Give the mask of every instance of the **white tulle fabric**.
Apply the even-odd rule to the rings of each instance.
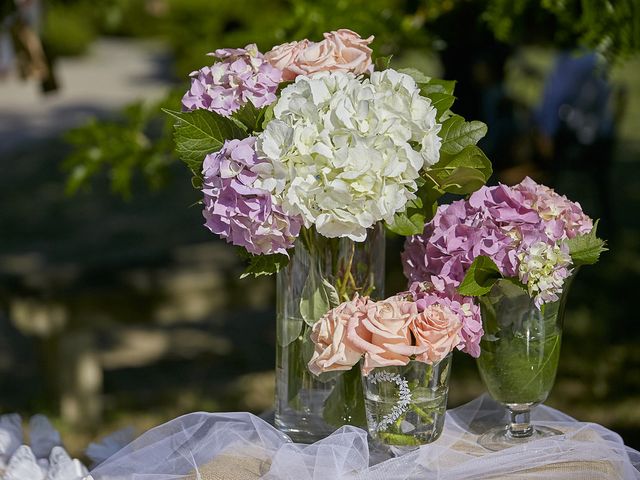
[[[213,414],[197,413],[186,415],[149,431],[111,457],[90,473],[95,480],[204,480],[217,479],[240,480],[260,478],[302,480],[354,479],[381,480],[437,479],[581,479],[640,479],[640,453],[625,446],[619,435],[597,424],[579,422],[556,410],[543,406],[534,409],[533,419],[563,431],[564,435],[536,441],[499,452],[488,452],[476,444],[478,434],[490,427],[505,422],[504,410],[488,397],[484,396],[448,412],[443,434],[437,441],[400,457],[391,458],[368,448],[366,431],[352,427],[342,427],[327,438],[312,445],[295,444],[265,421],[248,413]]]

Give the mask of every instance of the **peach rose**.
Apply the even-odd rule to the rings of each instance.
[[[416,356],[416,360],[427,363],[435,363],[441,360],[449,354],[460,341],[460,332],[462,328],[462,323],[459,318],[449,307],[437,304],[432,304],[416,316],[410,328],[415,338],[417,346],[423,347],[424,351],[420,354]]]
[[[373,70],[371,55],[373,50],[367,46],[374,40],[373,35],[366,39],[362,39],[358,34],[348,29],[338,29],[340,30],[324,34],[325,40],[322,41],[333,45],[333,51],[335,55],[335,70],[349,71],[357,75]]]
[[[363,351],[354,346],[346,336],[348,324],[366,316],[367,307],[374,303],[367,297],[356,296],[353,300],[343,303],[328,312],[314,324],[310,338],[315,344],[314,353],[308,365],[309,370],[316,375],[325,372],[337,370],[349,370],[360,360]]]
[[[310,44],[309,40],[305,39],[300,42],[296,41],[283,44],[275,47],[264,55],[268,62],[274,67],[282,71],[283,75],[282,77],[283,81],[293,81],[297,75],[294,71],[290,70],[289,66],[293,64],[301,54]]]
[[[363,40],[357,33],[347,29],[341,29],[324,34],[325,39],[317,43],[305,40],[283,44],[275,47],[269,52],[264,55],[273,66],[283,71],[283,79],[289,81],[300,75],[309,75],[323,71],[347,71],[356,74],[364,73],[373,69],[371,58],[372,51],[368,46],[373,40],[373,36]]]
[[[418,313],[414,302],[407,301],[399,297],[393,297],[371,305],[367,309],[366,316],[355,319],[349,323],[347,337],[356,348],[364,352],[364,359],[363,372],[366,376],[373,368],[394,365],[405,365],[410,361],[410,356],[425,352],[425,348],[413,346],[410,328],[414,318]]]

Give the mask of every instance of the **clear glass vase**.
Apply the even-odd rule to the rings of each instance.
[[[316,233],[314,229],[304,230],[297,242],[290,263],[277,277],[277,318],[275,426],[297,442],[311,443],[325,437],[344,424],[366,427],[359,365],[346,372],[334,372],[315,376],[309,372],[307,365],[313,353],[313,343],[309,338],[313,324],[337,303],[353,298],[354,294],[368,295],[375,299],[383,299],[384,293],[385,236],[382,225],[378,224],[370,230],[364,242],[355,242],[345,238],[326,238]]]
[[[484,333],[481,343],[481,354],[477,361],[481,377],[491,397],[505,406],[510,414],[509,424],[491,429],[479,438],[479,443],[487,449],[496,451],[536,439],[561,434],[558,430],[541,425],[531,425],[530,420],[530,410],[545,401],[554,384],[560,352],[563,319],[567,295],[573,276],[566,280],[562,295],[558,301],[544,304],[538,310],[529,294],[520,287],[506,280],[498,281],[489,294],[480,298]]]
[[[413,360],[404,366],[393,366],[376,368],[367,375],[362,375],[368,430],[375,443],[402,451],[414,449],[421,445],[433,442],[442,434],[447,403],[452,354],[448,354],[440,363],[428,364]]]

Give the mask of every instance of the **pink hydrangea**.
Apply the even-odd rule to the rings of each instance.
[[[575,236],[589,233],[593,227],[593,221],[583,211],[579,203],[570,201],[564,196],[560,195],[550,188],[537,183],[527,176],[520,184],[512,188],[523,196],[525,205],[537,212],[543,221],[548,221],[547,234],[557,240],[568,238],[574,238]]]
[[[191,87],[182,98],[183,110],[207,109],[227,117],[249,102],[258,108],[275,102],[277,89],[282,77],[282,71],[271,65],[257,49],[256,44],[251,44],[242,49],[219,49],[209,55],[222,60],[192,73]]]
[[[249,137],[242,140],[227,140],[221,150],[205,157],[203,167],[204,185],[203,189],[205,226],[232,244],[246,248],[250,253],[259,254],[287,253],[287,249],[291,248],[301,228],[301,220],[296,217],[290,217],[283,213],[279,206],[273,204],[270,192],[252,186],[257,176],[251,169],[259,162],[255,150],[255,137]]]
[[[480,309],[472,297],[462,296],[456,289],[457,283],[449,278],[435,275],[430,277],[428,281],[412,283],[407,293],[416,303],[419,312],[423,311],[430,306],[436,304],[444,306],[451,310],[460,320],[462,324],[459,341],[457,345],[458,349],[477,358],[480,354],[480,341],[484,333],[482,326]]]
[[[555,193],[552,189],[537,184],[528,178],[514,188],[503,185],[482,187],[467,199],[440,206],[431,222],[426,225],[423,234],[407,238],[402,256],[403,268],[406,277],[412,282],[428,281],[434,275],[448,278],[456,285],[462,281],[469,267],[478,256],[483,255],[493,259],[503,277],[518,278],[526,284],[537,305],[556,299],[565,279],[570,273],[570,259],[565,246],[560,245],[562,240],[587,233],[593,228],[593,222],[582,211],[579,205]],[[539,260],[544,257],[544,269],[538,269]]]
[[[513,247],[514,239],[504,231],[489,217],[479,209],[475,209],[466,201],[460,200],[447,205],[441,205],[430,223],[426,225],[423,234],[407,237],[402,255],[403,269],[406,277],[411,281],[424,281],[435,275],[447,277],[457,282],[461,282],[466,272],[476,257],[483,254],[494,259],[503,274],[514,275],[517,267],[517,257]]]

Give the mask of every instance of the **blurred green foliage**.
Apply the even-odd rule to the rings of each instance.
[[[86,53],[91,43],[97,37],[97,32],[92,24],[86,21],[86,14],[84,6],[80,6],[75,8],[69,8],[63,5],[53,4],[47,10],[43,27],[43,40],[47,47],[48,52],[55,57],[64,56],[78,56]]]
[[[75,147],[71,155],[66,158],[63,167],[68,173],[66,190],[69,195],[89,186],[90,179],[101,172],[108,172],[112,191],[124,198],[131,197],[131,187],[134,175],[139,171],[150,187],[156,189],[162,186],[166,177],[167,167],[174,161],[173,144],[170,133],[173,121],[158,114],[161,108],[172,107],[179,101],[179,96],[170,95],[160,102],[148,104],[138,102],[127,106],[119,116],[110,120],[102,120],[92,119],[82,126],[71,130],[65,135],[65,139]]]
[[[183,83],[160,104],[174,110],[179,104],[180,93],[187,89],[187,74],[211,61],[204,55],[217,48],[240,46],[255,42],[263,52],[277,44],[301,38],[320,40],[323,32],[348,27],[364,35],[375,34],[373,48],[378,56],[396,54],[410,50],[423,52],[422,56],[446,46],[448,41],[466,33],[455,28],[437,29],[439,25],[456,25],[455,16],[479,10],[478,22],[484,22],[499,40],[513,45],[534,44],[552,44],[564,47],[584,46],[597,49],[613,59],[624,58],[640,50],[640,13],[638,0],[411,0],[269,0],[268,4],[258,0],[107,0],[95,3],[89,0],[54,0],[50,13],[59,35],[50,34],[63,49],[65,32],[73,32],[73,27],[64,27],[64,22],[81,23],[77,16],[82,13],[87,30],[104,34],[155,37],[167,43],[174,59],[173,74]],[[171,132],[157,107],[135,104],[127,108],[116,120],[92,122],[69,133],[67,137],[76,150],[64,165],[69,173],[69,193],[89,184],[93,176],[106,170],[111,175],[114,192],[127,197],[130,193],[130,180],[138,168],[153,186],[161,185],[165,168],[174,158],[169,141]],[[76,32],[67,39],[66,51],[72,50],[72,37],[76,43],[82,34]],[[71,13],[67,20],[60,22],[54,21],[65,8]]]
[[[636,0],[486,0],[486,7],[482,17],[497,38],[503,42],[515,44],[519,43],[544,42],[563,48],[573,48],[580,46],[598,51],[612,61],[624,59],[640,50],[640,2]]]

